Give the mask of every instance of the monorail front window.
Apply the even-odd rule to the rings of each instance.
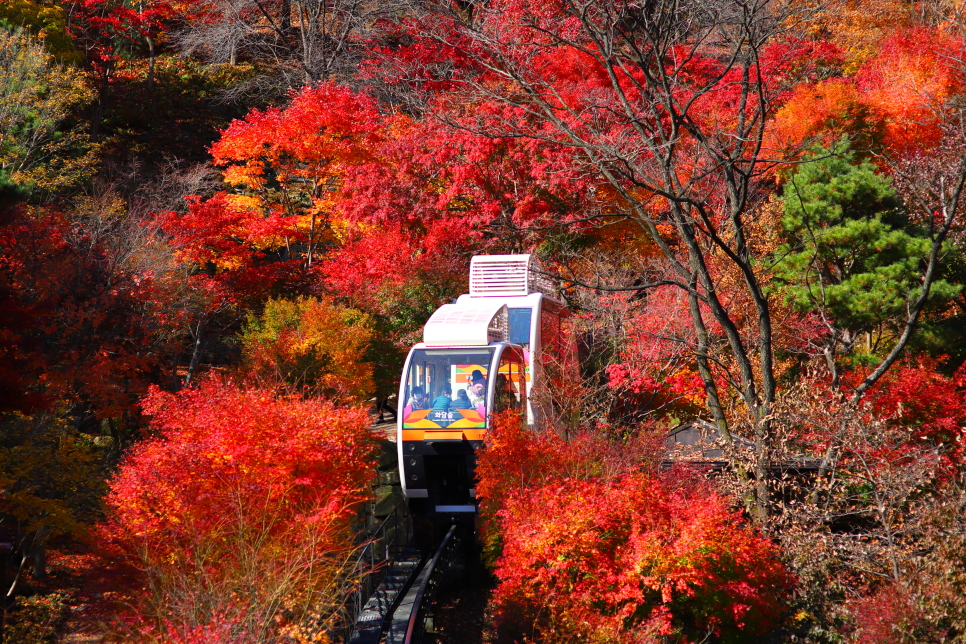
[[[405,404],[403,408],[403,427],[409,429],[482,429],[486,427],[486,396],[492,349],[419,349],[412,352],[405,387]]]

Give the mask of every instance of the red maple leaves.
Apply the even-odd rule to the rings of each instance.
[[[352,522],[373,473],[373,442],[366,413],[359,409],[339,408],[325,401],[278,397],[268,391],[241,388],[226,382],[211,380],[176,396],[154,389],[143,404],[158,435],[137,445],[124,460],[107,496],[108,521],[100,530],[113,555],[138,571],[144,586],[126,598],[135,611],[126,613],[131,628],[141,632],[137,641],[207,642],[231,632],[234,641],[254,641],[259,634],[279,634],[286,628],[324,628],[325,620],[333,619],[345,579],[347,555],[354,548]]]
[[[568,443],[551,434],[533,434],[522,428],[519,418],[505,416],[488,438],[487,448],[480,457],[478,494],[483,498],[484,536],[500,582],[494,592],[500,628],[508,638],[524,631],[552,641],[552,632],[566,632],[592,638],[611,638],[626,642],[648,642],[661,635],[682,642],[708,632],[724,639],[766,632],[780,616],[791,578],[779,562],[776,548],[742,522],[723,499],[692,474],[677,469],[663,476],[652,474],[647,465],[660,450],[660,434],[643,434],[629,444],[618,447],[586,434]]]

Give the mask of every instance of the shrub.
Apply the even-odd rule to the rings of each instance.
[[[791,578],[779,561],[776,547],[749,527],[695,472],[676,469],[660,475],[656,469],[656,442],[664,433],[644,431],[623,444],[585,433],[568,443],[551,433],[534,435],[523,428],[519,418],[505,417],[497,420],[478,465],[484,545],[500,582],[493,593],[500,639],[513,642],[527,635],[536,641],[647,642],[689,642],[709,637],[718,642],[739,642],[767,632],[781,617]]]
[[[126,600],[134,609],[122,615],[129,630],[142,632],[138,641],[175,642],[207,641],[208,635],[222,641],[280,642],[286,632],[324,633],[335,621],[347,588],[354,534],[351,523],[371,476],[374,444],[364,410],[337,407],[325,401],[278,397],[268,392],[214,380],[174,396],[154,389],[142,404],[160,435],[137,446],[120,467],[107,499],[109,521],[100,529],[116,557],[140,572],[136,580],[141,583]]]
[[[535,623],[547,642],[556,629],[579,634],[593,641],[650,642],[660,635],[677,642],[696,641],[711,633],[717,641],[742,641],[765,632],[782,613],[781,598],[791,585],[789,576],[779,562],[775,547],[743,524],[739,516],[728,509],[725,500],[697,483],[675,487],[640,472],[597,481],[562,478],[552,479],[540,487],[513,494],[499,514],[503,535],[503,550],[495,571],[500,581],[495,593],[496,605],[518,623],[522,617]]]
[[[58,631],[63,625],[69,614],[69,608],[65,596],[59,593],[18,598],[12,623],[8,624],[4,633],[5,641],[21,644],[54,644],[57,640]]]

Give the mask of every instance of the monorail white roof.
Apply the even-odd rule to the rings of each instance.
[[[478,299],[473,301],[444,305],[438,309],[425,324],[423,337],[426,347],[457,346],[485,346],[494,341],[503,341],[507,340],[506,324],[507,312],[504,302],[487,299]]]

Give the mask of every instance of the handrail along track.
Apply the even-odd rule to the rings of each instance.
[[[409,620],[403,644],[420,644],[425,633],[426,619],[430,613],[440,581],[447,572],[453,560],[453,556],[460,546],[456,532],[458,526],[454,524],[450,528],[434,556],[428,565],[423,580],[418,589],[412,611]]]
[[[425,635],[427,620],[433,617],[433,605],[437,590],[457,559],[463,540],[459,524],[453,523],[432,557],[428,559],[418,555],[411,545],[406,547],[389,566],[383,566],[375,572],[389,570],[388,575],[383,575],[384,583],[372,590],[360,588],[355,604],[362,607],[357,611],[355,626],[345,641],[357,644],[383,642],[387,644],[419,644]]]
[[[351,612],[351,617],[341,638],[345,641],[349,640],[355,628],[355,620],[372,597],[382,581],[390,564],[398,558],[413,537],[412,517],[405,499],[399,501],[381,523],[369,535],[365,544],[359,552],[353,570],[360,575],[360,580],[347,602],[346,610]]]

